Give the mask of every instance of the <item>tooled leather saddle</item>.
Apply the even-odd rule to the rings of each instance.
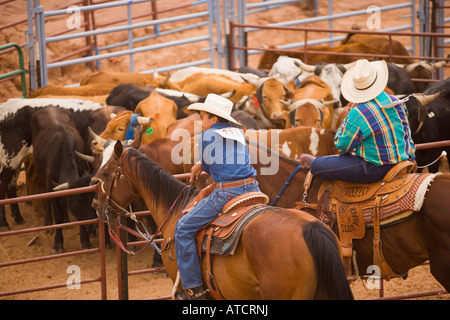
[[[374,183],[362,184],[340,181],[323,181],[319,190],[317,204],[309,204],[298,202],[296,208],[301,209],[306,207],[315,209],[318,218],[328,224],[333,228],[336,224],[344,259],[344,264],[349,278],[355,278],[352,272],[353,239],[360,239],[364,237],[366,228],[374,228],[373,249],[373,264],[380,267],[382,277],[387,280],[393,277],[403,276],[392,271],[382,252],[382,243],[380,237],[380,225],[387,225],[400,222],[408,217],[414,212],[419,211],[424,199],[425,192],[436,174],[419,174],[411,173],[414,167],[413,163],[409,161],[403,161],[392,168],[385,176],[383,180]],[[305,189],[310,186],[305,185]]]
[[[222,300],[223,299],[215,282],[212,270],[212,259],[211,255],[232,255],[237,247],[242,232],[247,224],[255,217],[273,208],[274,207],[266,206],[269,200],[268,196],[261,192],[248,192],[232,199],[226,203],[218,217],[197,232],[196,239],[196,243],[197,249],[200,259],[205,259],[206,265],[206,269],[204,270],[205,282],[210,294],[216,299]],[[197,203],[211,193],[214,187],[208,186],[201,191],[182,213],[185,214],[194,208]],[[163,243],[162,248],[167,249],[173,238],[169,237],[168,240]]]

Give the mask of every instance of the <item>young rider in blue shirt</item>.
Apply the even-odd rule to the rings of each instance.
[[[203,171],[209,174],[213,180],[215,185],[213,192],[207,197],[200,201],[192,210],[188,212],[178,221],[175,231],[175,239],[176,257],[182,286],[185,291],[176,293],[176,298],[181,300],[204,299],[206,292],[203,286],[201,267],[195,243],[195,236],[198,230],[210,222],[220,214],[225,204],[235,197],[245,193],[259,191],[255,168],[251,167],[249,154],[243,131],[229,123],[240,124],[230,116],[233,104],[230,100],[214,94],[209,94],[204,103],[194,103],[187,109],[200,111],[200,115],[202,122],[202,133],[199,138],[200,161],[192,167],[190,177],[191,183]]]

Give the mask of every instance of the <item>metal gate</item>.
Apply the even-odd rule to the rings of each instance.
[[[49,11],[40,5],[40,0],[27,0],[28,27],[25,45],[29,52],[30,66],[30,84],[31,90],[48,85],[48,70],[77,64],[97,62],[97,68],[99,60],[128,55],[129,57],[129,72],[135,72],[133,55],[138,53],[197,42],[207,42],[206,48],[200,51],[208,51],[208,58],[179,64],[160,67],[158,71],[164,72],[192,66],[206,65],[215,68],[222,68],[229,64],[227,41],[228,37],[228,25],[229,21],[245,22],[247,15],[257,12],[273,9],[282,6],[305,1],[313,2],[316,13],[319,0],[275,0],[271,1],[263,0],[259,2],[247,5],[245,0],[206,0],[191,2],[191,6],[199,6],[199,12],[158,19],[156,0],[128,0],[109,2],[101,1],[95,4],[93,0],[82,0],[83,6],[72,5],[67,8]],[[73,16],[83,14],[85,30],[81,32],[67,34],[67,32],[46,36],[46,30],[45,19],[56,16]],[[126,12],[126,25],[96,29],[94,11],[112,7],[123,7]],[[85,47],[52,61],[47,61],[47,44],[59,41],[72,40],[70,39],[85,38],[87,43]],[[198,37],[184,38],[174,41],[169,41],[151,45],[136,47],[135,44],[142,41],[193,28],[206,27],[206,31]],[[134,4],[149,3],[154,11],[147,16],[152,16],[153,20],[133,24],[132,8]],[[97,46],[95,37],[121,31],[128,31],[128,40],[103,47]],[[155,30],[154,34],[138,38],[133,38],[133,30],[152,26]],[[173,23],[181,21],[188,21],[184,27],[162,32],[158,29],[160,25]],[[88,52],[89,56],[68,60],[67,58],[81,52]],[[127,49],[105,53],[101,52],[113,49],[127,45]],[[153,73],[155,70],[140,70],[139,73]],[[242,34],[239,41],[244,42],[246,37]],[[192,20],[201,18],[201,22],[188,22]],[[181,6],[173,9],[185,7]]]
[[[40,6],[39,0],[27,0],[28,24],[28,40],[26,46],[29,50],[30,64],[30,85],[32,90],[38,87],[36,77],[39,77],[41,86],[48,86],[48,70],[52,69],[76,64],[92,62],[104,59],[126,55],[128,55],[130,60],[130,71],[134,72],[133,54],[178,45],[202,41],[208,41],[209,58],[191,62],[185,65],[172,66],[159,69],[162,71],[166,71],[190,65],[195,65],[208,64],[214,67],[214,52],[215,44],[213,38],[214,8],[215,4],[219,0],[207,0],[207,9],[197,13],[184,15],[163,19],[159,19],[138,23],[132,23],[132,6],[136,4],[153,2],[153,0],[116,1],[84,6],[80,7],[72,6],[66,9],[50,11],[45,11],[43,6]],[[87,56],[82,58],[50,63],[47,62],[47,44],[58,41],[95,36],[120,31],[128,31],[128,49],[113,52]],[[127,12],[127,24],[119,26],[48,37],[46,35],[45,22],[45,18],[63,15],[71,15],[103,9],[109,8],[123,6]],[[134,44],[141,39],[133,39],[132,31],[137,28],[140,28],[152,26],[156,27],[162,24],[192,19],[203,18],[207,19],[208,30],[207,34],[201,36],[135,48]],[[35,23],[36,39],[34,37],[33,26],[31,22],[34,16]],[[40,71],[37,75],[36,66],[39,62],[40,67]],[[34,41],[36,40],[37,49],[35,52]],[[141,72],[146,73],[154,72],[151,70]],[[220,28],[216,31],[220,33]]]

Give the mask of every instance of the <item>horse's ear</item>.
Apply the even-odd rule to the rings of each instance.
[[[117,141],[114,147],[114,152],[116,157],[119,158],[121,155],[123,151],[123,149],[122,142],[118,140]]]

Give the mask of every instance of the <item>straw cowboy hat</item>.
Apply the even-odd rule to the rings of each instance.
[[[186,109],[191,110],[204,111],[225,119],[236,124],[240,123],[230,116],[233,106],[233,102],[223,97],[216,94],[208,94],[208,95],[203,103],[193,103]]]
[[[341,84],[341,91],[344,98],[350,102],[357,103],[366,102],[373,99],[385,90],[388,80],[388,76],[389,74],[386,62],[383,60],[370,62],[365,59],[357,60],[353,67],[347,70],[343,77]]]

